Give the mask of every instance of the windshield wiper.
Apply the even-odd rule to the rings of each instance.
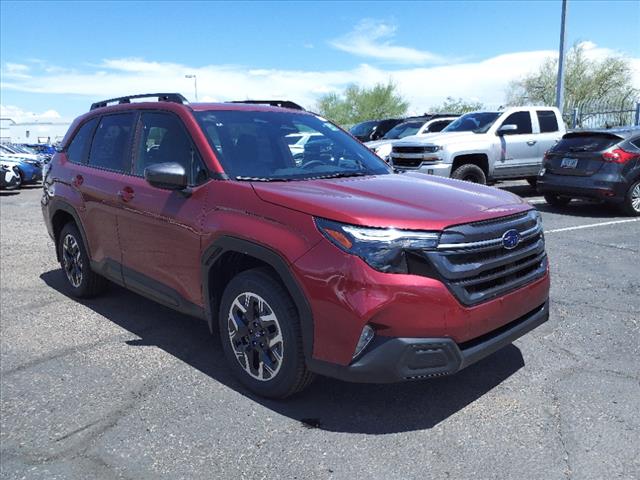
[[[288,181],[292,180],[290,178],[278,177],[260,177],[240,176],[236,176],[235,179],[241,181],[250,181],[261,182],[284,181]]]
[[[356,172],[337,172],[332,174],[321,175],[310,177],[305,177],[304,180],[325,179],[339,178],[354,177],[359,177],[363,176],[374,175],[372,173]]]

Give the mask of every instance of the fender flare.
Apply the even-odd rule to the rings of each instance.
[[[49,215],[48,221],[51,225],[53,233],[53,219],[58,212],[63,211],[72,216],[82,238],[85,250],[91,260],[92,257],[85,230],[76,209],[70,204],[64,200],[57,198],[50,198],[48,207]],[[57,259],[60,260],[57,242],[57,239],[54,238]]]
[[[313,345],[314,325],[311,307],[302,289],[289,268],[289,264],[280,254],[269,248],[244,239],[230,236],[221,236],[205,249],[201,260],[203,295],[205,307],[205,315],[211,331],[215,329],[214,320],[218,313],[211,310],[218,307],[214,305],[214,300],[209,292],[209,272],[217,260],[227,252],[234,252],[244,254],[258,259],[272,267],[279,276],[288,292],[291,296],[298,311],[303,343],[303,351],[306,359],[312,359]]]

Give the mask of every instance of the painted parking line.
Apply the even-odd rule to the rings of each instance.
[[[640,221],[640,217],[636,219],[621,220],[605,222],[583,225],[562,228],[549,230],[545,230],[545,234],[562,232],[569,231],[598,227],[619,224],[627,223],[636,222]]]

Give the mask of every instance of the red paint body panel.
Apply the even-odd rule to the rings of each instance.
[[[314,337],[314,358],[345,365],[349,363],[363,327],[368,323],[374,324],[380,335],[395,337],[450,337],[459,343],[473,339],[500,327],[525,314],[544,303],[548,296],[549,274],[535,282],[499,298],[469,308],[462,306],[439,280],[414,275],[388,274],[374,270],[357,257],[343,253],[328,241],[324,240],[294,264],[294,271],[303,286],[312,306],[315,324]]]
[[[280,184],[256,184],[256,191],[263,200],[316,216],[351,224],[421,230],[440,230],[448,226],[476,221],[480,217],[484,219],[509,215],[531,209],[525,201],[511,193],[493,188],[461,181],[415,173],[325,180],[313,180]]]

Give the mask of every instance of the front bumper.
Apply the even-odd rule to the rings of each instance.
[[[553,194],[569,196],[579,198],[584,198],[602,200],[613,202],[620,202],[624,201],[628,187],[627,183],[621,175],[607,173],[603,174],[597,173],[590,176],[580,176],[560,175],[548,173],[544,175],[538,176],[537,187],[538,192],[542,194]]]
[[[450,177],[452,165],[447,163],[425,163],[416,168],[409,167],[405,167],[398,165],[394,165],[392,161],[393,167],[400,171],[415,172],[439,176],[448,178]]]
[[[372,383],[389,383],[451,375],[479,361],[511,343],[548,320],[549,316],[549,303],[547,299],[543,304],[528,313],[504,326],[473,340],[460,344],[449,338],[401,338],[377,337],[351,365],[344,366],[316,360],[312,360],[309,365],[310,369],[317,373],[351,382]]]

